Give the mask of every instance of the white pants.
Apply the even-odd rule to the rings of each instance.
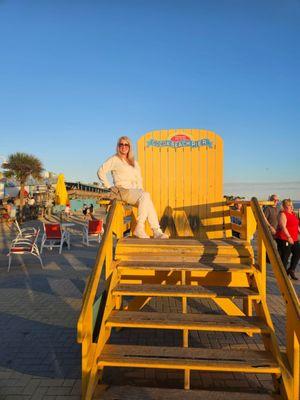
[[[144,224],[147,218],[152,230],[156,230],[160,228],[160,227],[156,211],[153,204],[150,194],[147,192],[145,192],[141,189],[122,189],[122,200],[131,205],[134,205],[138,207],[138,213],[137,222],[140,224]]]

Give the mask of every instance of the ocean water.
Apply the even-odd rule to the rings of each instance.
[[[296,210],[300,209],[300,202],[298,199],[297,201],[293,201],[294,209],[298,209]]]
[[[300,181],[293,182],[261,182],[259,183],[255,182],[237,183],[239,182],[229,183],[224,182],[224,194],[228,195],[245,197],[245,199],[250,199],[254,196],[259,200],[267,200],[271,194],[276,193],[280,199],[290,198],[294,200],[296,206],[300,209]]]

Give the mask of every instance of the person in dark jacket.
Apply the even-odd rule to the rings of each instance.
[[[272,194],[269,198],[269,201],[271,201],[274,203],[271,205],[265,206],[263,210],[266,220],[268,226],[270,230],[273,237],[275,238],[276,230],[277,232],[278,220],[279,211],[278,206],[279,199],[276,194]]]

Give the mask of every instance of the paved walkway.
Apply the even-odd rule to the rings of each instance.
[[[0,394],[0,400],[80,399],[81,350],[76,341],[76,325],[81,305],[82,296],[86,280],[93,266],[97,250],[96,242],[86,249],[81,243],[80,229],[82,223],[81,216],[74,216],[76,225],[72,230],[72,242],[71,250],[64,249],[60,256],[57,249],[44,251],[43,258],[45,269],[41,269],[38,260],[30,256],[13,259],[11,271],[7,273],[7,249],[12,236],[10,231],[0,224]],[[195,388],[227,387],[233,389],[237,386],[243,386],[247,389],[257,391],[271,388],[272,384],[269,377],[251,375],[195,373]],[[168,379],[166,386],[180,387],[182,380],[175,371],[130,370],[125,373],[123,369],[111,375],[106,374],[107,382],[121,384],[145,384],[164,385]],[[262,348],[262,343],[255,337],[249,338],[244,335],[242,339],[238,334],[222,333],[214,334],[194,332],[191,339],[192,343],[219,348]],[[284,305],[279,294],[271,269],[269,269],[268,284],[270,309],[272,313],[281,346],[284,346]],[[175,331],[172,335],[166,332],[133,330],[130,337],[131,342],[145,343],[145,337],[150,338],[154,345],[164,342],[175,345],[181,339]],[[163,302],[153,299],[147,307],[158,310],[178,312],[179,304],[176,299]],[[213,307],[209,303],[192,301],[190,307],[197,310]],[[120,336],[121,340],[128,340],[129,330],[123,329]],[[298,282],[295,288],[300,295],[300,286]]]
[[[22,257],[14,256],[9,274],[7,270],[7,259],[5,255],[11,238],[11,233],[6,226],[0,225],[0,321],[0,399],[7,400],[70,399],[80,399],[81,375],[81,350],[76,341],[76,325],[81,305],[82,296],[86,280],[93,266],[97,250],[97,245],[94,241],[88,249],[81,244],[81,230],[82,218],[74,216],[71,220],[76,222],[76,226],[71,229],[71,251],[64,248],[62,254],[58,254],[58,248],[51,250],[45,249],[42,257],[46,268],[42,270],[38,260],[31,256]],[[42,225],[38,221],[34,225]]]

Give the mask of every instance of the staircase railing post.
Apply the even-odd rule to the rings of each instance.
[[[261,290],[260,292],[262,296],[266,299],[266,284],[267,280],[266,275],[267,275],[266,262],[266,248],[264,243],[263,240],[260,229],[258,229],[257,232],[257,264],[259,267],[260,284]]]
[[[245,234],[242,235],[245,236],[241,238],[245,239],[248,242],[250,242],[256,229],[257,224],[251,208],[250,204],[244,204],[243,208],[242,217],[242,224],[245,228]]]
[[[111,273],[111,267],[113,256],[113,236],[112,231],[107,240],[105,248],[105,280],[106,278],[107,280]]]
[[[286,343],[286,351],[293,378],[292,387],[292,399],[300,399],[300,338],[297,334],[295,323],[295,318],[290,307],[287,303],[287,317],[286,332],[287,336]]]

